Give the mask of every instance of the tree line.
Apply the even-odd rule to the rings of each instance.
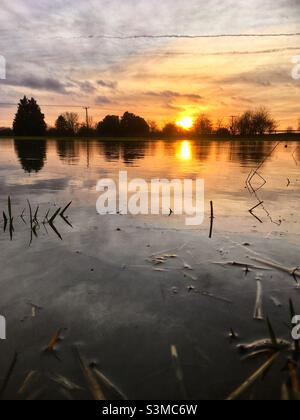
[[[177,124],[172,122],[168,123],[160,130],[154,121],[147,121],[141,117],[126,111],[122,117],[115,115],[108,115],[96,125],[91,119],[82,124],[78,114],[73,112],[66,112],[58,116],[54,127],[47,127],[45,120],[45,116],[42,112],[40,107],[34,98],[27,98],[26,96],[20,100],[16,114],[13,123],[13,134],[16,136],[42,136],[49,135],[61,137],[88,136],[113,137],[178,137],[183,135],[188,136],[205,136],[214,135],[222,137],[227,136],[255,136],[275,133],[277,128],[277,124],[267,109],[263,107],[255,110],[248,110],[241,115],[233,119],[230,124],[226,124],[223,120],[219,120],[215,123],[206,115],[200,115],[195,119],[193,127],[188,130],[183,129]]]

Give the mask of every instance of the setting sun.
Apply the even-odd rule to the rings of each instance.
[[[187,116],[184,117],[176,122],[176,125],[186,130],[188,130],[193,127],[193,125],[194,123],[192,118]]]

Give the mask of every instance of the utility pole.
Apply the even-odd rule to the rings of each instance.
[[[86,142],[87,152],[87,168],[89,168],[90,164],[90,148],[89,141],[87,138]],[[89,128],[89,119],[88,110],[91,108],[89,107],[83,107],[84,110],[85,108],[86,114],[86,125],[87,131]]]
[[[84,110],[85,108],[86,114],[86,126],[88,130],[89,128],[89,119],[88,110],[91,108],[89,107],[83,107]]]

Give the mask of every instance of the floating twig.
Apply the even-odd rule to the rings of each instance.
[[[263,291],[262,284],[260,280],[257,280],[257,291],[255,307],[254,312],[254,316],[253,316],[255,320],[260,320],[258,321],[264,320],[263,309]]]
[[[205,297],[207,297],[220,301],[230,304],[234,303],[230,300],[219,296],[217,296],[211,293],[206,291],[196,290],[195,289],[194,293],[199,294]]]
[[[300,269],[298,268],[290,268],[282,265],[276,262],[266,260],[254,257],[249,257],[251,260],[256,261],[260,263],[279,270],[283,272],[287,273],[293,277],[297,282],[298,284],[298,280],[297,277],[300,277]]]
[[[56,349],[55,348],[57,344],[60,339],[61,330],[58,330],[52,337],[47,346],[46,351],[49,352],[55,352]]]
[[[232,261],[224,262],[220,261],[222,262],[213,262],[213,264],[224,265],[236,267],[241,267],[251,269],[262,270],[266,271],[270,271],[272,269],[266,267],[258,266],[252,264],[241,262]]]

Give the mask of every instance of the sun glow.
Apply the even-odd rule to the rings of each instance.
[[[193,119],[190,117],[186,116],[182,118],[176,122],[176,125],[186,130],[188,130],[192,128],[194,123]]]

